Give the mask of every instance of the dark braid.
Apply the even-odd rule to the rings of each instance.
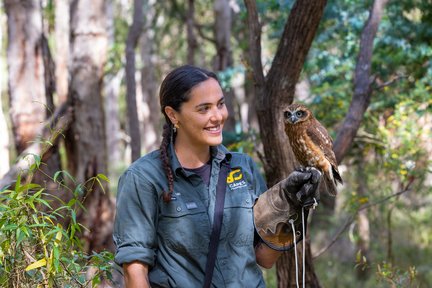
[[[170,201],[174,186],[174,176],[172,171],[168,149],[171,139],[174,141],[175,137],[173,130],[173,125],[165,112],[165,107],[168,106],[179,112],[183,103],[188,101],[190,97],[190,93],[193,87],[211,78],[212,78],[218,81],[216,74],[213,73],[204,69],[189,65],[184,65],[173,70],[166,76],[161,85],[159,94],[161,110],[165,117],[166,123],[163,129],[163,136],[160,148],[160,156],[163,164],[163,168],[167,177],[168,183],[168,192],[165,191],[163,195],[163,199],[166,203]]]
[[[169,202],[171,200],[171,196],[173,192],[173,184],[174,180],[173,176],[173,172],[171,168],[169,155],[168,154],[168,149],[172,133],[172,128],[170,124],[166,123],[165,123],[163,128],[162,141],[160,147],[160,155],[162,162],[163,168],[168,179],[168,192],[164,192],[163,195],[163,199],[165,202]]]

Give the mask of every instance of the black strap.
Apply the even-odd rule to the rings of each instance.
[[[220,235],[223,219],[224,203],[226,188],[226,181],[230,168],[228,163],[222,162],[219,175],[216,191],[215,210],[212,230],[210,238],[209,248],[209,252],[207,260],[205,273],[204,288],[208,288],[210,287],[213,275],[216,257],[219,241]]]

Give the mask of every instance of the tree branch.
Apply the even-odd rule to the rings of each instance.
[[[355,70],[354,81],[354,92],[347,115],[341,127],[338,132],[333,148],[338,163],[340,163],[350,149],[362,121],[365,112],[369,105],[372,92],[371,83],[371,63],[373,48],[373,44],[385,6],[388,0],[375,0],[368,19],[362,33],[360,41],[360,50],[358,59]]]

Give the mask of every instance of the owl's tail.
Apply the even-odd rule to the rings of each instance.
[[[337,168],[332,165],[331,169],[329,169],[329,171],[324,172],[323,178],[324,178],[325,185],[329,194],[333,196],[337,196],[337,185],[338,183],[343,184],[343,181],[337,169]]]

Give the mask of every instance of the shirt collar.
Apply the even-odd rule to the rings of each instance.
[[[217,161],[219,163],[223,161],[229,162],[232,158],[232,154],[230,153],[226,147],[221,144],[222,145],[215,146],[211,146],[210,149],[211,157]],[[187,176],[187,174],[181,165],[179,161],[175,152],[174,146],[172,141],[171,141],[169,146],[169,150],[171,167],[174,173],[177,177],[182,174]]]

